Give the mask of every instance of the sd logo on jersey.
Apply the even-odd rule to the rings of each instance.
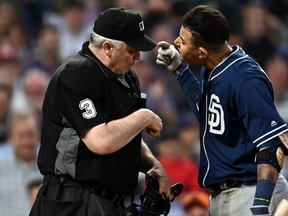
[[[210,100],[208,111],[209,111],[208,116],[208,118],[209,132],[220,135],[224,133],[225,129],[224,114],[223,109],[220,103],[220,100],[218,96],[214,94],[212,94]]]

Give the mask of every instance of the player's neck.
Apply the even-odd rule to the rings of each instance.
[[[209,52],[209,56],[206,67],[209,71],[211,71],[222,62],[228,57],[232,50],[228,43],[225,43],[221,48],[216,51],[211,51]]]

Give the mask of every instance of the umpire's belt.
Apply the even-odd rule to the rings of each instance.
[[[126,196],[125,194],[116,192],[103,188],[92,187],[90,190],[91,193],[94,193],[101,197],[111,200],[112,202],[118,204],[122,203],[124,199]]]
[[[115,192],[102,187],[93,187],[85,185],[82,184],[69,177],[64,176],[46,175],[44,177],[44,182],[51,182],[51,181],[56,183],[59,184],[60,187],[65,187],[69,186],[70,187],[83,188],[83,190],[89,190],[89,192],[93,193],[99,196],[110,200],[116,204],[121,204],[124,200],[124,198],[128,195],[121,193]]]
[[[226,180],[221,182],[220,183],[213,186],[209,188],[208,189],[212,197],[216,197],[218,195],[223,191],[228,189],[233,188],[241,187],[243,185],[256,185],[256,182],[243,182],[239,180],[236,178],[230,178]]]

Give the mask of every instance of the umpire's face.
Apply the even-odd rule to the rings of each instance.
[[[111,51],[109,60],[109,64],[108,67],[115,73],[120,74],[124,74],[128,72],[131,68],[134,65],[135,61],[140,59],[140,51],[137,50],[133,48],[125,43],[123,43],[123,45],[118,49],[114,47]]]

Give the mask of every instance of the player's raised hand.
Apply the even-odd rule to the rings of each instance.
[[[168,70],[172,72],[174,72],[181,63],[180,59],[179,58],[179,54],[178,52],[174,46],[165,41],[161,41],[157,44],[160,48],[158,49],[158,53],[156,61],[157,64],[162,66],[166,68]]]

